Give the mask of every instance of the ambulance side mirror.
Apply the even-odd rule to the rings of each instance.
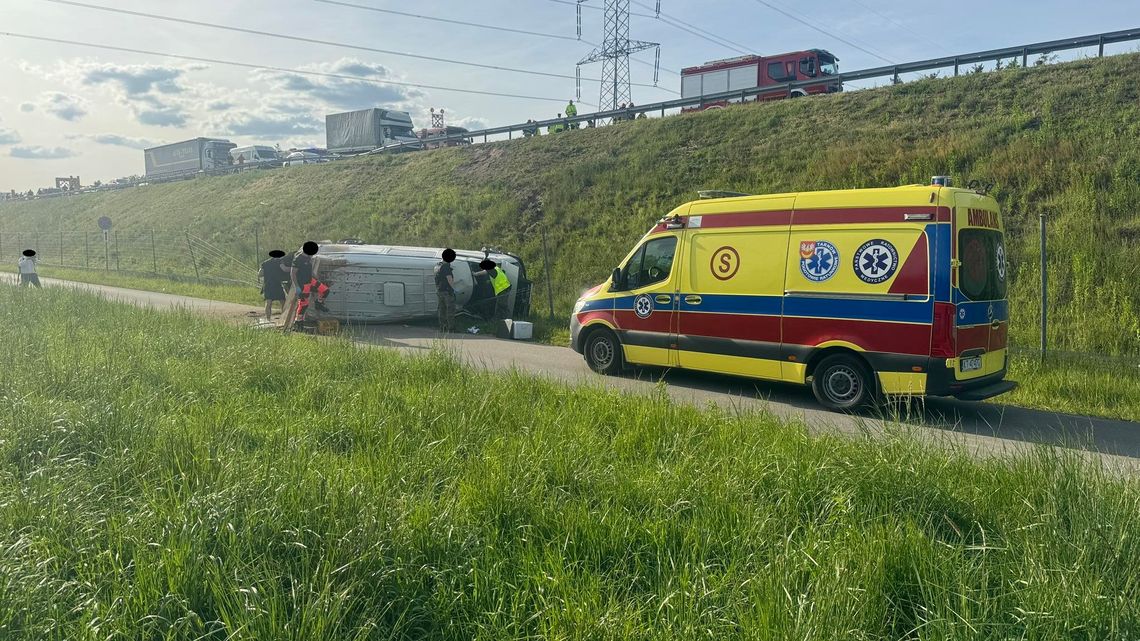
[[[624,289],[624,284],[622,281],[622,270],[615,267],[611,275],[611,291],[619,291]]]

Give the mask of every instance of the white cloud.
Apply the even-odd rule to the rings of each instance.
[[[0,145],[9,145],[21,142],[22,138],[16,130],[4,127],[0,127]]]
[[[135,149],[143,149],[156,146],[160,144],[147,138],[142,138],[132,137],[109,133],[104,133],[100,134],[74,134],[65,136],[69,140],[82,140],[91,142],[102,145],[119,146]]]
[[[73,157],[75,154],[72,150],[61,147],[25,146],[18,146],[10,148],[10,156],[15,158],[30,159],[60,159]]]
[[[152,65],[120,65],[108,63],[88,63],[81,71],[83,84],[98,85],[108,83],[116,85],[129,96],[139,96],[155,92],[166,94],[179,94],[185,89],[178,82],[187,69],[181,67]]]
[[[262,112],[245,111],[228,113],[212,121],[210,129],[223,135],[264,137],[275,139],[291,138],[300,135],[320,133],[324,131],[324,122],[306,112],[292,114],[270,109]]]
[[[66,121],[77,121],[87,114],[87,101],[81,97],[58,92],[46,92],[40,96],[39,106],[46,112]],[[21,106],[23,111],[30,111],[33,109],[25,109]]]
[[[29,102],[25,102],[20,104],[20,110],[25,113],[34,111],[36,107],[33,103]]]
[[[386,79],[393,80],[397,79],[390,69],[381,64],[363,62],[353,58],[342,58],[333,62],[312,64],[300,68],[307,71],[363,77],[370,80],[359,80],[348,78],[324,77],[273,71],[255,71],[254,76],[269,83],[273,89],[293,96],[295,100],[314,102],[323,106],[343,110],[352,110],[373,107],[401,107],[425,96],[421,90],[398,85],[376,83]]]
[[[188,72],[206,69],[204,65],[186,65],[176,66],[103,63],[79,59],[59,63],[55,69],[45,71],[29,63],[20,64],[27,73],[39,73],[53,79],[64,81],[75,87],[100,87],[109,90],[119,104],[124,105],[139,124],[165,127],[182,127],[192,119],[191,113],[198,100],[195,89],[183,82]]]
[[[142,124],[164,127],[183,127],[191,117],[179,107],[171,106],[162,106],[157,108],[139,107],[132,104],[132,110],[137,121]]]

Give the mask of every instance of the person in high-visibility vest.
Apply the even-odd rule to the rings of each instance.
[[[571,99],[565,109],[565,113],[568,118],[577,116],[577,109],[572,100]],[[575,130],[579,128],[579,123],[575,122],[573,123],[569,123],[569,129]]]
[[[548,126],[548,134],[553,134],[558,133],[563,131],[566,126],[560,123],[556,123]],[[560,120],[563,116],[560,112],[556,117]]]
[[[480,264],[481,271],[475,273],[475,276],[487,276],[491,283],[494,293],[495,304],[494,309],[494,320],[505,319],[509,313],[508,301],[511,284],[504,269],[489,259],[484,259]]]

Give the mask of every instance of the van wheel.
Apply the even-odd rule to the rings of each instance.
[[[815,369],[813,375],[812,390],[819,403],[828,409],[835,411],[851,411],[868,405],[874,396],[874,386],[872,375],[860,360],[852,356],[844,354],[837,354],[825,358]]]
[[[584,354],[586,362],[593,371],[603,374],[610,375],[619,373],[623,368],[621,345],[617,338],[611,331],[603,329],[594,331],[589,337],[585,345]]]

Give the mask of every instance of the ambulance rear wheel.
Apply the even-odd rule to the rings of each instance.
[[[875,392],[871,374],[863,363],[856,357],[844,354],[836,354],[826,358],[814,369],[812,386],[813,392],[820,404],[833,411],[852,411],[868,405],[872,400]]]
[[[590,333],[585,345],[584,353],[587,363],[592,370],[602,374],[611,375],[619,373],[623,369],[621,346],[617,338],[610,330],[600,329]]]

